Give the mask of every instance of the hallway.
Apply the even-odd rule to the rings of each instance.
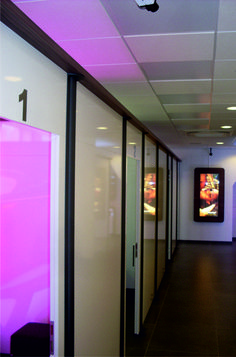
[[[205,356],[216,356],[231,357],[236,356],[236,241],[231,244],[197,243],[180,242],[178,246],[172,263],[162,283],[156,298],[145,321],[143,330],[140,336],[127,336],[127,356]]]

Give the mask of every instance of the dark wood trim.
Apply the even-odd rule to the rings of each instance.
[[[79,76],[71,74],[72,75],[68,75],[67,88],[67,111],[66,134],[66,168],[65,191],[65,309],[65,356],[70,357],[74,356],[74,231],[75,209],[74,210],[75,202],[75,152],[76,130],[76,84]]]
[[[73,73],[80,76],[80,83],[104,102],[120,115],[123,117],[129,118],[129,120],[135,127],[144,132],[156,143],[158,142],[163,148],[169,152],[171,152],[169,148],[144,125],[131,113],[116,99],[95,79],[81,66],[69,55],[38,26],[13,3],[9,0],[2,0],[0,3],[0,11],[1,21],[12,30],[63,70],[68,73]],[[171,154],[179,161],[181,160],[173,153]]]

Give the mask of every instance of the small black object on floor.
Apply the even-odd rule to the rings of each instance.
[[[34,356],[49,357],[50,355],[50,324],[38,323],[28,323],[14,333],[11,337],[11,356],[27,356],[36,357]]]

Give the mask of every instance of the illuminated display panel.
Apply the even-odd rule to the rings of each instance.
[[[145,168],[144,187],[144,211],[145,219],[151,219],[149,220],[155,219],[156,211],[156,175],[155,168]]]
[[[224,218],[224,169],[218,168],[196,168],[195,171],[194,203],[194,220],[202,222],[223,222]]]
[[[0,244],[0,340],[0,353],[10,354],[10,336],[20,328],[29,322],[49,323],[50,319],[50,200],[51,134],[44,131],[11,121],[0,119],[0,223],[0,233],[1,237]]]

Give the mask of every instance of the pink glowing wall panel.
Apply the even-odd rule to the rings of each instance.
[[[49,322],[50,316],[50,196],[50,164],[51,138],[50,134],[24,125],[0,119],[0,240],[0,276],[1,280],[0,301],[0,308],[1,338],[0,353],[10,353],[10,335],[28,322]]]

